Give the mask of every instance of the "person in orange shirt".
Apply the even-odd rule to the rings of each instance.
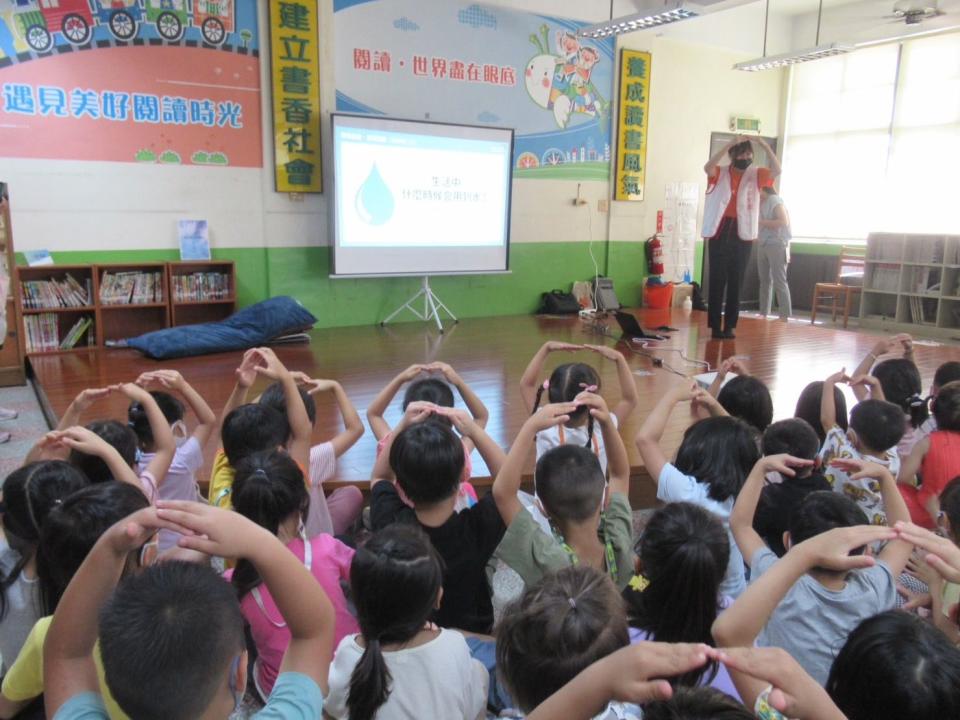
[[[753,166],[753,147],[751,141],[743,136],[736,136],[704,164],[704,170],[708,177],[708,186],[704,204],[703,237],[707,240],[709,289],[708,302],[708,323],[714,339],[733,338],[739,315],[740,291],[752,244],[758,238],[761,189],[770,186],[782,170],[773,151],[761,137],[754,138],[770,159],[771,168]],[[729,157],[729,165],[719,166],[724,154]]]

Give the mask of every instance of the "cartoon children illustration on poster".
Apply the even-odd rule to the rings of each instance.
[[[568,31],[557,31],[555,41],[556,54],[549,53],[548,26],[542,25],[539,35],[531,35],[530,40],[540,52],[528,62],[525,71],[525,86],[532,100],[543,109],[552,110],[558,127],[565,129],[572,113],[578,113],[593,117],[602,116],[609,105],[600,95],[591,80],[592,71],[601,58],[599,52],[591,45],[582,45],[576,35]]]

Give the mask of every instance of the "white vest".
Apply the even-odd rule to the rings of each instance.
[[[757,240],[759,227],[760,193],[757,183],[758,167],[752,164],[742,174],[737,195],[737,220],[739,237],[744,240]],[[702,236],[709,239],[715,236],[732,194],[730,166],[721,167],[717,182],[712,189],[708,189],[705,197]]]

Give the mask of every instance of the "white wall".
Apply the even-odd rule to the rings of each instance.
[[[271,122],[263,124],[264,169],[226,169],[105,163],[1,159],[0,174],[10,185],[17,249],[65,250],[176,248],[176,220],[183,218],[204,218],[209,220],[213,247],[290,246],[326,245],[329,225],[327,195],[307,195],[298,200],[273,191]],[[703,181],[702,170],[711,130],[724,130],[732,113],[758,116],[772,134],[780,124],[781,73],[756,74],[738,73],[729,69],[734,62],[761,54],[763,3],[753,3],[668,27],[658,36],[650,32],[626,36],[621,45],[653,52],[653,75],[646,203],[613,203],[611,215],[599,212],[597,201],[610,195],[609,182],[582,183],[581,193],[591,202],[586,208],[573,206],[577,182],[522,180],[514,183],[512,241],[517,242],[640,240],[652,234],[659,200],[668,181]],[[321,2],[321,103],[325,113],[321,128],[325,157],[324,188],[331,188],[329,111],[335,107],[332,2]],[[584,3],[571,0],[502,0],[490,4],[595,21],[608,17],[608,2]],[[269,119],[268,58],[261,55],[262,115]],[[261,3],[260,28],[266,28],[265,3]],[[617,12],[629,12],[629,3],[618,2]],[[778,38],[789,34],[778,24]]]

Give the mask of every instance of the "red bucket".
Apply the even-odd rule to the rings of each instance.
[[[663,309],[670,308],[672,303],[673,287],[673,282],[660,285],[655,285],[645,284],[643,291],[643,305],[648,308],[655,309]]]

